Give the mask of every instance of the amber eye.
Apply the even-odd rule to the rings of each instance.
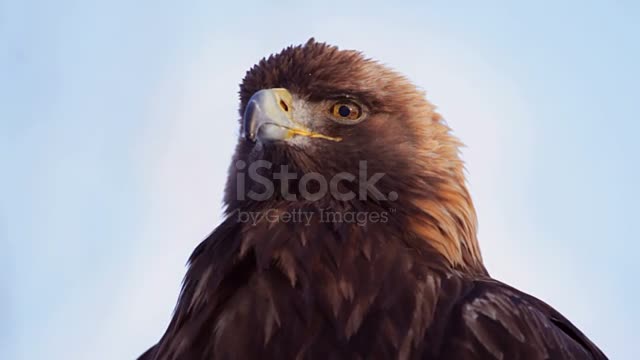
[[[331,115],[337,120],[355,121],[360,119],[362,115],[362,111],[360,107],[356,104],[352,102],[339,102],[332,105],[330,111]]]

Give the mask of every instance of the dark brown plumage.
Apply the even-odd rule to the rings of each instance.
[[[466,186],[457,141],[424,96],[407,79],[354,51],[341,50],[312,40],[303,46],[291,47],[260,62],[247,73],[240,90],[240,112],[246,137],[240,137],[226,190],[226,220],[194,250],[176,310],[165,334],[141,359],[533,359],[606,359],[605,355],[563,316],[541,301],[490,278],[483,264],[476,236],[476,215]],[[385,173],[376,186],[384,196],[393,192],[398,196],[384,198],[370,194],[343,201],[328,193],[312,200],[302,196],[299,179],[286,184],[296,201],[282,195],[283,183],[273,177],[282,164],[299,176],[315,172],[329,179],[340,173],[358,174],[360,161],[366,161],[368,173]],[[262,93],[280,100],[281,114],[305,129],[294,133],[261,118],[264,128],[249,129],[266,100],[255,95],[263,89],[287,88]],[[245,198],[248,191],[261,191],[261,182],[249,177],[243,165],[267,159],[273,166],[258,173],[274,183],[274,195],[260,201]],[[241,221],[240,214],[290,214],[298,211],[310,214],[309,221]],[[321,219],[329,210],[334,214],[386,214],[385,221],[352,222]],[[338,182],[340,192],[357,191],[362,179]],[[363,112],[352,124],[340,116],[349,112],[336,104]],[[320,188],[309,182],[311,193]]]

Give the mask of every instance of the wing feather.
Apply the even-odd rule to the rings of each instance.
[[[458,299],[456,307],[451,315],[450,322],[443,341],[442,358],[453,359],[485,358],[490,359],[574,359],[578,360],[591,359],[606,359],[605,355],[583,334],[565,318],[547,304],[533,297],[492,279],[474,281],[472,289]]]

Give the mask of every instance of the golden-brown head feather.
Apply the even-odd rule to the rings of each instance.
[[[313,107],[332,97],[346,95],[359,99],[366,105],[370,112],[366,120],[355,126],[347,127],[325,122],[320,119],[313,126],[331,136],[337,136],[345,140],[339,143],[317,140],[309,147],[278,146],[257,152],[253,143],[240,138],[234,159],[249,162],[259,159],[270,160],[277,165],[286,164],[300,173],[317,172],[329,177],[341,172],[358,173],[358,162],[366,160],[371,172],[384,172],[385,176],[378,184],[384,194],[392,191],[398,194],[396,202],[364,202],[358,205],[338,203],[329,198],[318,201],[332,207],[366,209],[369,205],[384,209],[399,208],[394,221],[403,222],[406,229],[440,253],[453,268],[474,273],[485,273],[476,236],[476,214],[465,183],[464,166],[459,156],[460,142],[454,137],[432,104],[427,101],[424,93],[404,77],[380,63],[364,57],[360,52],[341,49],[311,40],[304,45],[288,48],[261,61],[247,72],[240,91],[240,114],[244,112],[250,97],[261,89],[284,88]],[[273,199],[262,204],[238,200],[237,170],[232,164],[226,197],[228,212],[248,208],[284,208],[285,199],[278,198],[277,188]]]

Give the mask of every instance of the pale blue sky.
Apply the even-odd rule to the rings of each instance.
[[[192,249],[219,221],[222,188],[237,132],[237,85],[248,68],[263,56],[312,37],[347,48],[356,48],[400,71],[425,90],[464,143],[470,186],[479,212],[481,245],[489,271],[496,277],[549,302],[579,326],[614,359],[640,359],[636,323],[640,321],[637,255],[640,250],[638,231],[640,194],[639,145],[640,7],[632,1],[534,1],[517,5],[487,1],[355,2],[348,5],[328,1],[307,5],[297,1],[255,2],[73,1],[0,0],[0,148],[4,165],[0,211],[0,283],[1,295],[0,359],[133,359],[163,333],[177,296],[185,262]]]

